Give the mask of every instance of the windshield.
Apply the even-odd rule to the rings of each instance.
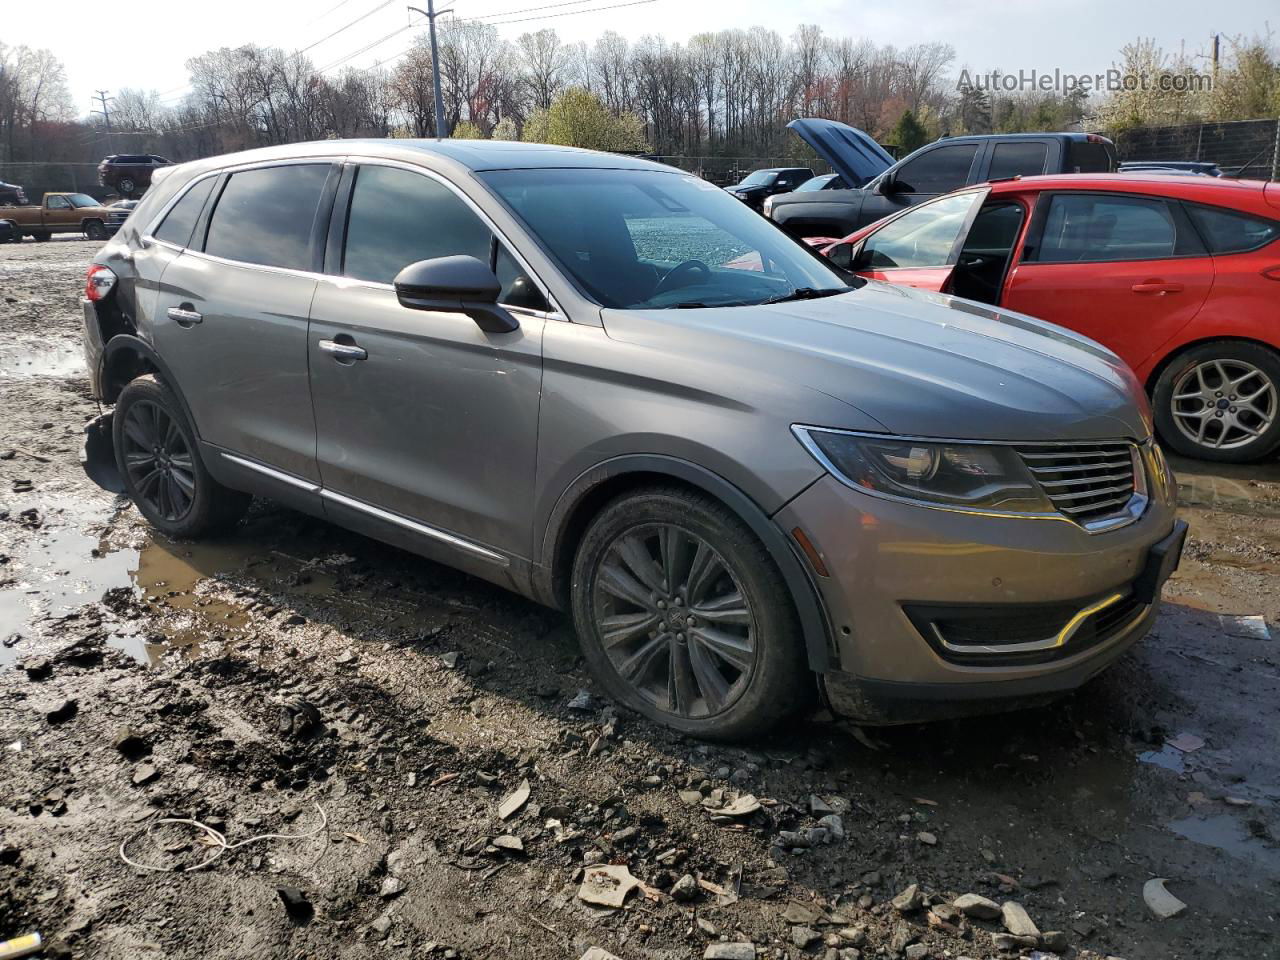
[[[796,192],[806,192],[817,191],[829,188],[834,189],[842,188],[843,184],[838,182],[838,175],[832,174],[823,176],[815,177],[807,181],[796,188]]]
[[[68,195],[67,198],[73,206],[78,208],[98,206],[98,201],[92,197],[85,194],[78,193]]]
[[[778,175],[776,171],[768,171],[762,170],[753,172],[741,181],[739,185],[744,186],[759,186],[772,184]]]
[[[756,304],[776,299],[844,292],[849,286],[832,267],[720,188],[695,177],[644,170],[574,169],[488,171],[479,175],[507,203],[583,292],[605,307],[631,309],[682,308]]]

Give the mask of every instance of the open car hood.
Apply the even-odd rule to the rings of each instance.
[[[895,163],[892,156],[869,135],[861,130],[839,122],[818,118],[800,118],[787,125],[823,158],[850,188],[861,187]]]

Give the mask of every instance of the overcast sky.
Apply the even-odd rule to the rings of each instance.
[[[1210,34],[1261,34],[1269,15],[1280,29],[1275,0],[1237,0],[1231,3],[1173,0],[1142,4],[1115,0],[992,0],[976,5],[947,0],[801,0],[656,0],[638,5],[553,17],[546,16],[609,6],[627,0],[593,0],[573,5],[560,0],[451,0],[458,16],[492,18],[512,38],[525,31],[554,26],[567,41],[588,40],[609,28],[633,39],[654,31],[677,41],[699,32],[759,24],[789,35],[798,23],[817,23],[830,35],[848,35],[896,45],[927,41],[949,41],[957,50],[957,65],[979,72],[1031,69],[1089,74],[1108,69],[1122,44],[1147,35],[1169,50],[1207,51]],[[7,3],[0,38],[6,43],[50,48],[64,61],[77,109],[90,110],[90,98],[99,87],[114,91],[127,86],[159,90],[172,102],[185,88],[184,60],[208,49],[252,43],[306,51],[321,69],[406,26],[409,17],[402,0],[287,0],[173,0],[166,3],[113,3],[100,0],[54,0],[53,4]],[[400,32],[347,62],[362,67],[396,56],[409,45],[416,29]],[[374,11],[354,26],[342,29],[368,11]]]

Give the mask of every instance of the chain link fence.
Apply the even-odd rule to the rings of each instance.
[[[1176,126],[1137,128],[1113,137],[1121,161],[1190,161],[1215,163],[1229,176],[1251,179],[1280,180],[1280,119],[1263,119],[1220,123],[1205,123]]]
[[[97,163],[77,163],[37,162],[33,163],[0,163],[0,181],[21,186],[30,203],[38,203],[45,192],[76,192],[88,194],[98,199],[114,198],[118,195],[113,191],[100,185],[98,181]]]

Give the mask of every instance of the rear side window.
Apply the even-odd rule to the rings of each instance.
[[[1044,173],[1047,156],[1047,144],[1038,142],[1008,142],[995,144],[988,174],[988,180],[1006,179],[1018,176],[1032,176]]]
[[[1040,247],[1036,259],[1042,262],[1100,262],[1159,259],[1202,252],[1195,237],[1184,236],[1169,204],[1162,200],[1120,196],[1058,194],[1051,197]]]
[[[357,279],[389,284],[404,266],[422,260],[455,255],[471,255],[489,264],[493,236],[485,224],[452,190],[425,176],[405,170],[371,165],[359,168],[351,198],[342,274]]]
[[[249,263],[301,270],[312,270],[311,239],[314,221],[323,188],[330,169],[328,163],[281,166],[238,172],[231,175],[212,213],[204,251],[212,255]]]
[[[965,185],[978,148],[977,144],[957,144],[935,148],[907,163],[896,173],[895,178],[905,192],[931,194],[946,193]]]
[[[1067,147],[1067,160],[1064,172],[1071,173],[1098,173],[1113,172],[1116,167],[1114,154],[1107,144],[1096,142],[1085,142],[1069,141]]]
[[[1244,252],[1257,249],[1280,237],[1280,223],[1265,219],[1218,208],[1186,204],[1186,209],[1212,254],[1224,254]]]
[[[154,234],[155,238],[184,248],[188,245],[192,231],[218,177],[210,176],[192,186],[180,200],[172,207]]]

